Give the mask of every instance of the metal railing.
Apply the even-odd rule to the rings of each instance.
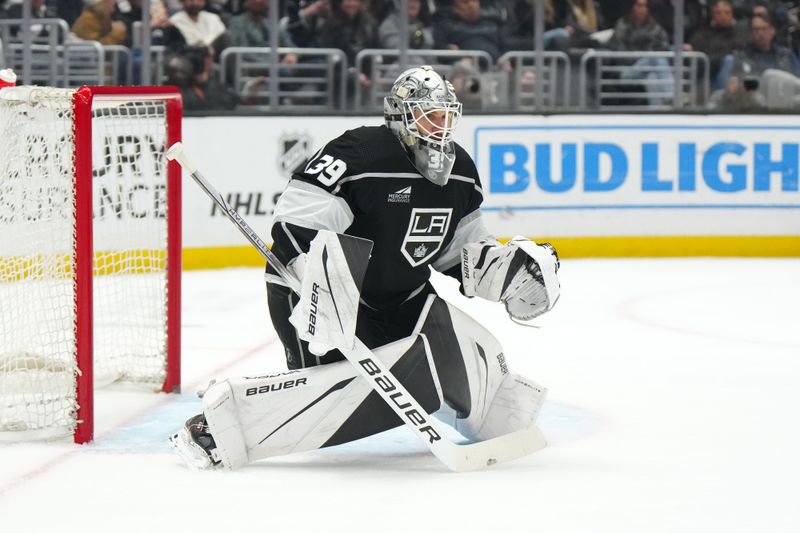
[[[288,54],[296,54],[298,61],[292,64],[274,63],[276,55],[270,47],[228,47],[220,55],[220,75],[222,83],[230,85],[239,96],[242,108],[262,110],[320,110],[329,111],[345,109],[347,61],[344,52],[338,49],[316,48],[277,48],[277,58],[283,58]],[[277,73],[273,80],[271,72]]]
[[[710,90],[708,57],[698,52],[621,52],[589,50],[580,58],[578,92],[573,94],[572,67],[568,56],[561,52],[510,51],[500,59],[498,69],[487,52],[477,51],[367,49],[357,54],[355,65],[349,66],[343,51],[336,49],[298,48],[257,48],[233,47],[224,50],[220,58],[219,76],[241,97],[243,108],[252,110],[337,111],[348,109],[371,112],[382,109],[382,102],[404,65],[429,63],[454,83],[465,106],[485,111],[512,112],[552,111],[577,106],[590,110],[647,110],[700,109],[707,104]],[[89,83],[114,85],[139,83],[144,77],[141,68],[149,64],[149,79],[158,85],[166,82],[166,49],[162,46],[151,46],[149,61],[143,61],[135,51],[123,46],[103,46],[95,42],[66,43],[69,27],[62,19],[35,19],[29,28],[23,28],[23,19],[0,19],[0,63],[28,75],[28,83],[68,87]],[[286,64],[278,62],[288,54],[296,54],[298,63]]]
[[[77,43],[69,43],[52,47],[40,44],[32,45],[30,49],[31,64],[31,83],[56,87],[73,88],[85,85],[98,85],[109,84],[111,76],[106,70],[103,46],[93,41],[86,41]],[[15,43],[8,46],[6,52],[6,64],[18,72],[22,70],[24,44]]]
[[[356,80],[354,87],[354,106],[356,110],[371,111],[383,109],[383,97],[387,95],[397,77],[401,73],[404,66],[399,63],[400,55],[399,50],[383,49],[364,49],[356,55],[354,77],[363,74],[369,79],[369,87],[364,87]],[[463,61],[468,61],[472,70],[478,74],[487,73],[493,65],[492,57],[486,52],[462,50],[457,51],[443,50],[423,50],[409,49],[407,53],[409,65],[422,64],[430,64],[441,74],[453,81],[453,72],[457,69],[456,62]]]
[[[102,45],[102,49],[107,66],[104,72],[104,80],[103,85],[130,85],[133,81],[133,67],[131,50],[127,47],[122,45]]]
[[[53,46],[64,43],[69,33],[69,26],[65,20],[54,18],[42,18],[40,19],[32,19],[31,40],[31,44],[36,44]],[[24,23],[23,19],[0,19],[0,39],[7,45],[14,43],[24,43]]]
[[[61,86],[69,88],[76,88],[85,85],[103,85],[112,77],[111,73],[106,71],[105,53],[102,45],[94,41],[85,41],[78,43],[69,43],[59,47],[59,52],[63,58],[61,64],[62,82]]]
[[[678,108],[702,108],[708,100],[710,88],[708,57],[699,52],[681,52],[682,62],[678,91],[674,90],[676,53],[668,51],[658,52],[622,52],[589,50],[580,58],[579,107],[585,109],[614,110],[670,110]],[[674,98],[677,92],[679,99]]]
[[[536,73],[536,51],[513,51],[505,54],[497,61],[501,64],[508,63],[511,70],[510,105],[510,111],[538,111],[536,103],[536,84],[541,82],[542,101],[541,110],[554,110],[560,108],[570,107],[571,83],[571,63],[567,53],[556,51],[542,52],[543,66],[540,80]]]
[[[36,32],[31,26],[30,37],[30,47],[26,49],[25,42],[25,30],[22,19],[0,19],[0,39],[4,44],[5,48],[3,56],[0,60],[5,66],[16,70],[22,81],[22,74],[27,71],[31,77],[30,83],[57,85],[60,73],[56,70],[59,58],[59,46],[63,45],[69,32],[69,27],[63,19],[45,19],[35,19]],[[25,68],[26,63],[30,69]]]

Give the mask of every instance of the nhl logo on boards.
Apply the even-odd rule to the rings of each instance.
[[[409,186],[388,195],[387,202],[390,203],[410,203],[411,193],[412,188],[413,187]]]
[[[281,173],[284,177],[289,178],[295,169],[307,160],[311,156],[312,139],[310,135],[306,134],[283,134],[279,140],[279,154],[278,163]]]
[[[416,208],[412,210],[407,231],[401,247],[401,252],[413,267],[418,266],[429,260],[441,249],[444,239],[447,234],[452,214],[452,208]]]

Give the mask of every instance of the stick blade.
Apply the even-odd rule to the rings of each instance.
[[[514,432],[484,441],[469,444],[453,445],[451,458],[440,457],[453,471],[460,472],[474,471],[498,464],[514,460],[533,453],[546,447],[547,443],[545,438],[540,429],[534,425],[527,429]]]

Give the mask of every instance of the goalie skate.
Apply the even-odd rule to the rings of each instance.
[[[170,443],[181,458],[189,467],[200,470],[211,469],[221,467],[221,461],[217,452],[216,445],[212,436],[208,431],[208,427],[204,415],[200,414],[189,419],[181,430],[169,438]]]

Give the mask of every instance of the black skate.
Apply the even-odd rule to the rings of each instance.
[[[188,466],[198,469],[214,469],[222,466],[214,439],[209,430],[206,418],[202,413],[187,420],[184,427],[177,433],[168,439],[175,450]]]

